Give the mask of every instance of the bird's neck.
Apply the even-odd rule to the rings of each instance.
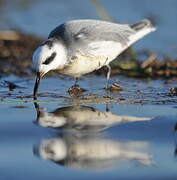
[[[62,43],[57,43],[54,48],[55,48],[54,51],[56,51],[57,55],[56,56],[56,69],[60,69],[64,67],[67,63],[67,61],[68,57],[67,59],[68,54],[67,49]]]

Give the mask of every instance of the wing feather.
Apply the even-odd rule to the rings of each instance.
[[[130,36],[136,32],[128,25],[126,24],[118,24],[104,21],[94,20],[72,20],[74,21],[69,21],[59,26],[50,33],[49,38],[56,37],[63,39],[64,42],[69,49],[72,54],[78,50],[84,54],[87,54],[95,56],[101,56],[106,54],[108,56],[114,56],[119,53],[120,49],[122,49],[128,44]]]

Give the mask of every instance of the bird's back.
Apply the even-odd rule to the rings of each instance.
[[[87,73],[91,72],[100,68],[103,66],[107,65],[113,60],[122,52],[132,44],[150,32],[154,31],[154,28],[149,20],[144,20],[140,22],[133,25],[124,24],[120,24],[103,21],[97,20],[74,20],[64,23],[57,27],[50,33],[49,38],[55,38],[61,40],[67,49],[68,61],[67,65],[60,71],[61,73],[75,77],[79,77]]]
[[[125,43],[128,37],[134,33],[135,33],[135,30],[128,25],[126,24],[120,24],[114,23],[98,20],[91,20],[87,19],[89,20],[72,20],[60,25],[57,27],[50,33],[49,38],[56,37],[62,38],[63,39],[68,42],[69,42],[80,39],[88,41],[116,41],[120,42]]]

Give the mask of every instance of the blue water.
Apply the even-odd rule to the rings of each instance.
[[[22,95],[31,95],[34,82],[33,78],[23,79],[11,76],[5,80],[15,81],[20,86],[12,92],[10,96],[6,96],[9,90],[5,87],[0,90],[1,97],[0,110],[1,115],[0,120],[0,172],[2,180],[40,179],[99,179],[177,179],[175,150],[176,152],[176,134],[175,130],[176,124],[176,96],[168,96],[168,89],[174,85],[175,80],[168,82],[168,83],[163,80],[153,80],[149,81],[141,80],[133,80],[123,77],[113,77],[110,83],[117,80],[126,90],[120,93],[113,93],[114,98],[125,98],[128,102],[107,103],[95,104],[90,102],[86,103],[78,104],[59,97],[55,98],[49,95],[46,97],[39,97],[38,110],[36,110],[31,98],[25,97],[21,99],[17,96]],[[39,93],[44,93],[48,92],[69,97],[66,90],[72,83],[71,79],[61,79],[54,77],[52,78],[45,78],[41,83]],[[85,93],[102,94],[103,96],[105,92],[103,86],[105,82],[105,78],[101,77],[88,76],[80,80],[80,85],[89,91]],[[143,103],[132,103],[127,100],[144,100],[148,100]],[[142,95],[135,93],[140,87],[143,91]]]
[[[26,103],[26,108],[22,109],[14,108],[15,104],[5,104],[1,109],[1,115],[0,138],[1,143],[0,154],[1,163],[0,164],[1,179],[46,179],[50,178],[55,179],[88,179],[92,178],[109,179],[161,179],[162,177],[166,179],[174,179],[177,177],[176,168],[175,148],[176,138],[174,129],[176,122],[176,114],[174,106],[159,105],[161,106],[144,105],[112,104],[110,110],[113,113],[117,115],[125,115],[143,117],[154,117],[151,121],[128,122],[113,126],[102,132],[88,133],[76,133],[64,132],[59,129],[57,130],[42,127],[38,124],[34,123],[36,119],[36,114],[35,109],[32,103]],[[57,154],[63,149],[61,143],[64,143],[68,151],[74,151],[64,156],[64,163],[60,160],[57,164],[50,156],[50,150],[45,149],[41,150],[42,143],[46,143],[48,141],[51,143],[47,147],[53,149],[53,153]],[[50,112],[62,107],[56,103],[43,103],[40,105],[50,110]],[[101,112],[105,112],[105,105],[93,105],[89,107],[93,107]],[[112,155],[115,148],[120,153],[115,158],[107,158]],[[93,150],[89,152],[94,155],[94,159],[88,156],[86,147]],[[55,148],[54,140],[59,143],[58,148]],[[103,153],[101,160],[96,157]],[[48,153],[48,159],[44,159]],[[103,155],[106,150],[107,154]],[[103,146],[101,142],[105,143]],[[115,147],[117,143],[118,147]],[[98,149],[99,153],[96,152]]]
[[[105,85],[105,78],[101,76],[87,75],[80,80],[80,85],[87,90],[83,96],[93,95],[103,97],[110,95],[116,99],[112,104],[108,101],[91,103],[90,101],[84,101],[80,104],[68,95],[67,90],[73,83],[73,80],[69,78],[53,77],[46,77],[41,83],[39,90],[40,97],[37,111],[30,96],[32,94],[34,82],[34,77],[22,78],[12,76],[0,77],[0,179],[4,180],[41,179],[133,179],[161,179],[177,179],[176,162],[176,148],[177,138],[175,130],[177,121],[176,101],[176,96],[169,93],[169,89],[176,86],[177,81],[175,78],[167,80],[155,80],[127,78],[122,76],[115,76],[111,77],[110,83],[117,83],[125,89],[122,92],[106,93],[103,88]],[[4,29],[15,28],[44,37],[46,37],[52,28],[69,19],[92,18],[96,19],[100,18],[97,13],[94,6],[90,1],[72,0],[68,1],[64,0],[59,1],[55,0],[14,0],[12,1],[4,1],[0,7],[0,17],[1,23],[0,27]],[[168,1],[136,0],[112,1],[100,0],[101,4],[115,21],[126,22],[132,23],[149,16],[154,17],[158,27],[158,31],[150,35],[137,43],[134,47],[138,49],[148,48],[156,51],[160,54],[164,54],[176,57],[177,46],[176,29],[177,26],[176,15],[177,0],[172,0]],[[7,80],[15,83],[19,86],[13,91],[9,92],[3,81]],[[62,95],[68,98],[59,97]]]

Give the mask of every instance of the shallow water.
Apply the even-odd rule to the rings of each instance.
[[[176,162],[176,133],[177,113],[176,108],[177,98],[176,94],[171,94],[169,89],[176,86],[177,79],[159,79],[155,80],[145,79],[135,79],[122,76],[115,76],[111,77],[110,84],[117,82],[125,91],[117,92],[106,92],[103,87],[105,86],[105,78],[101,76],[87,75],[80,80],[80,86],[88,90],[80,97],[72,97],[67,93],[67,89],[73,84],[73,80],[69,78],[57,77],[47,77],[41,82],[37,104],[34,103],[31,97],[34,83],[34,77],[25,78],[21,78],[13,76],[4,77],[0,77],[0,179],[5,180],[38,179],[101,179],[177,179]],[[93,5],[90,1],[59,1],[55,0],[51,1],[43,0],[16,0],[6,2],[0,6],[1,10],[1,27],[7,28],[12,27],[19,28],[27,32],[46,37],[52,28],[62,22],[70,19],[85,18],[99,18],[97,13]],[[134,22],[148,16],[154,17],[158,24],[158,31],[136,44],[135,48],[140,49],[149,48],[158,52],[176,56],[176,9],[177,1],[173,0],[169,1],[161,0],[159,5],[159,1],[141,0],[108,1],[104,0],[100,1],[115,21],[126,22]],[[15,83],[17,86],[13,91],[9,91],[7,84],[4,80]]]
[[[177,175],[176,170],[176,135],[175,131],[176,123],[176,96],[169,96],[168,89],[176,83],[175,79],[170,81],[158,80],[135,80],[124,77],[113,77],[109,83],[117,82],[126,89],[119,93],[108,94],[115,98],[113,104],[105,98],[101,103],[93,101],[89,101],[82,99],[78,103],[77,98],[69,96],[66,90],[73,82],[71,79],[49,78],[45,78],[42,82],[39,91],[38,105],[36,110],[31,98],[28,98],[32,91],[34,79],[22,79],[12,76],[5,79],[1,79],[1,98],[0,111],[1,115],[0,128],[0,157],[1,161],[0,165],[1,179],[48,179],[52,177],[52,179],[91,179],[143,179],[176,179]],[[83,97],[90,95],[96,94],[95,97],[105,97],[106,94],[103,88],[105,81],[105,77],[96,77],[91,75],[81,79],[80,86],[87,89]],[[15,81],[18,87],[8,95],[8,88],[2,85],[3,80]],[[137,94],[138,89],[142,90],[141,94]],[[45,95],[46,91],[50,93]]]

